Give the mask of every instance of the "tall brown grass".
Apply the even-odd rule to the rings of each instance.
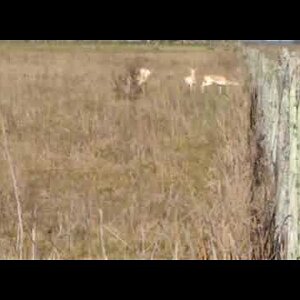
[[[253,259],[253,244],[251,240],[251,231],[253,218],[251,198],[252,169],[248,137],[250,125],[249,115],[250,105],[248,92],[240,87],[229,87],[221,97],[213,86],[203,95],[198,89],[190,96],[182,82],[190,66],[198,69],[197,78],[207,73],[216,73],[244,81],[246,71],[238,50],[232,47],[217,47],[213,50],[201,47],[172,47],[146,51],[141,47],[121,49],[123,47],[89,49],[76,45],[57,48],[34,45],[0,45],[0,108],[4,121],[6,135],[1,135],[3,154],[5,141],[11,158],[16,184],[12,184],[7,155],[2,155],[0,162],[0,257],[4,259],[20,258],[33,259]],[[147,92],[134,101],[120,97],[116,99],[111,84],[112,74],[122,74],[125,66],[137,61],[155,70],[155,75],[149,81]],[[21,224],[24,231],[22,250],[17,237]],[[21,208],[17,209],[16,189]],[[19,217],[22,212],[22,225]]]

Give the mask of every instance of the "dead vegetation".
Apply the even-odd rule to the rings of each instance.
[[[138,79],[139,71],[141,67],[139,63],[135,60],[134,61],[130,63],[125,67],[125,71],[124,74],[120,74],[117,76],[114,72],[112,75],[113,90],[116,96],[116,99],[122,99],[137,100],[143,93],[142,85],[141,87],[138,83]]]

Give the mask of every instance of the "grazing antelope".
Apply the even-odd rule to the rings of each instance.
[[[143,85],[147,80],[149,76],[150,76],[152,72],[148,69],[144,68],[142,68],[139,70],[139,74],[137,76],[137,81],[139,86]]]
[[[145,68],[141,68],[139,71],[139,72],[136,78],[138,86],[145,92],[145,89],[144,91],[143,86],[145,86],[149,77],[152,73],[152,71],[149,71],[151,70]]]
[[[238,86],[239,84],[238,82],[227,80],[224,76],[212,75],[206,75],[205,77],[204,75],[204,80],[203,80],[201,88],[202,88],[202,93],[204,93],[204,89],[207,85],[208,86],[215,84],[219,86],[219,91],[221,95],[222,90],[222,86],[226,86],[231,85]]]
[[[185,85],[186,84],[189,88],[191,92],[196,84],[196,79],[195,72],[196,74],[196,69],[190,68],[191,75],[184,78]]]

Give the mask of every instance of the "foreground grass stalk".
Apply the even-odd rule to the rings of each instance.
[[[108,260],[108,258],[106,254],[105,244],[104,242],[103,225],[103,213],[102,209],[99,209],[99,222],[100,220],[99,227],[100,241],[102,256],[105,259],[103,260]]]
[[[3,116],[1,116],[2,126],[2,134],[5,153],[8,162],[11,179],[13,184],[14,194],[17,206],[18,225],[17,236],[17,247],[19,255],[19,259],[23,259],[23,251],[24,235],[22,211],[22,207],[19,194],[19,191],[16,178],[13,162],[10,154],[6,132],[5,124],[4,121]]]

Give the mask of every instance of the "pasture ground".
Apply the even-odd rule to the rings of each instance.
[[[218,46],[213,49],[202,46],[143,46],[77,44],[9,43],[1,42],[0,47],[0,112],[6,134],[1,133],[0,183],[0,257],[4,259],[106,259],[245,259],[253,257],[254,247],[250,239],[252,222],[251,207],[256,204],[250,203],[251,168],[248,136],[250,103],[246,85],[247,75],[240,50],[234,46]],[[112,73],[122,73],[127,64],[135,61],[154,70],[145,94],[135,101],[116,99],[111,86]],[[198,82],[203,74],[216,73],[241,82],[241,87],[230,87],[220,96],[216,87],[209,87],[203,96],[199,88],[191,95],[187,92],[182,79],[189,74],[188,67],[196,67]],[[18,241],[18,225],[16,191],[20,198],[22,211],[23,241]],[[12,185],[12,175],[5,151],[6,140],[18,188]],[[21,254],[17,243],[23,245]]]

